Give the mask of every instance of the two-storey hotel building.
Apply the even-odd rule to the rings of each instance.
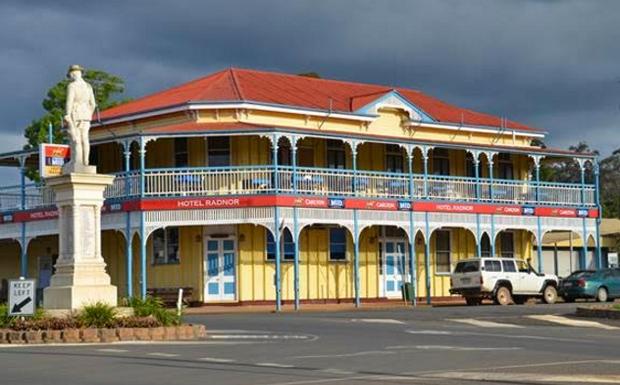
[[[584,241],[579,267],[603,265],[599,237],[598,167],[593,154],[574,153],[532,145],[545,138],[545,132],[516,122],[451,105],[415,90],[232,68],[106,110],[96,117],[91,130],[92,160],[100,173],[116,174],[115,183],[106,190],[102,221],[102,249],[108,271],[121,296],[143,296],[151,289],[187,287],[194,301],[202,303],[274,303],[278,309],[284,303],[341,301],[366,302],[401,297],[402,283],[412,283],[416,298],[428,300],[448,296],[450,269],[459,259],[490,255],[531,259],[535,266],[546,267],[541,242],[547,232],[568,231]],[[28,184],[22,176],[22,185],[0,188],[0,279],[34,275],[44,287],[49,281],[58,247],[58,221],[53,196],[44,184]],[[541,162],[560,158],[574,159],[581,169],[581,183],[551,183],[540,180]],[[38,152],[19,151],[1,155],[0,164],[24,168],[38,162]],[[593,164],[594,180],[586,180],[586,163]]]

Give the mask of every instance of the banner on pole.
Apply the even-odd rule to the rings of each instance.
[[[70,149],[69,145],[57,144],[41,143],[39,150],[39,170],[41,178],[45,178],[62,175],[62,166],[70,160]]]

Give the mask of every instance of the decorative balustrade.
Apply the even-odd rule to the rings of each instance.
[[[44,186],[35,184],[27,184],[23,190],[24,205],[26,209],[53,206],[55,201],[54,194],[52,190]],[[14,211],[22,209],[22,190],[20,185],[13,185],[15,186],[0,187],[0,211]]]
[[[317,195],[321,196],[402,199],[425,199],[470,202],[478,201],[507,204],[591,207],[595,205],[595,195],[594,186],[588,184],[583,190],[579,184],[554,183],[542,182],[538,185],[531,181],[491,179],[431,175],[425,176],[417,174],[391,173],[360,170],[356,172],[350,170],[298,167],[294,170],[289,166],[265,166],[258,166],[152,169],[146,169],[143,178],[137,170],[117,174],[113,184],[106,189],[104,194],[107,199],[122,199],[140,196],[143,181],[145,197],[167,197],[270,194],[276,193]],[[44,187],[36,185],[27,185],[25,189],[25,208],[52,206],[54,201],[52,192]],[[0,187],[0,211],[12,211],[21,209],[22,197],[20,186]]]

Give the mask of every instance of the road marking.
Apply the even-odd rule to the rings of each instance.
[[[405,376],[391,375],[366,375],[364,376],[340,377],[311,380],[305,380],[288,382],[272,383],[269,385],[300,385],[313,384],[332,383],[346,381],[354,381],[359,380],[363,382],[373,383],[400,382],[406,381],[409,382],[417,382],[421,379],[417,379]],[[423,379],[427,382],[434,379],[429,377]]]
[[[573,361],[557,361],[542,363],[511,365],[487,367],[467,368],[457,370],[460,371],[483,371],[494,370],[517,369],[530,368],[554,366],[581,365],[586,364],[601,363],[614,364],[612,365],[620,364],[620,360],[577,360]],[[446,368],[447,369],[442,369],[423,371],[400,373],[403,375],[412,375],[410,376],[452,372],[453,370]]]
[[[526,339],[541,340],[550,341],[573,342],[577,342],[593,344],[597,343],[596,341],[585,339],[564,338],[560,337],[552,337],[529,335],[515,335],[505,334],[489,333],[467,332],[445,332],[445,333],[437,331],[423,331],[407,330],[404,332],[411,334],[422,334],[441,335],[464,336],[477,336],[494,337],[512,339]]]
[[[100,352],[113,353],[125,353],[130,351],[123,349],[98,349],[96,350]]]
[[[383,355],[394,354],[394,352],[381,350],[375,350],[371,351],[364,351],[348,353],[336,354],[318,355],[296,356],[290,358],[297,359],[303,359],[324,358],[332,358],[349,357],[353,357],[371,355]]]
[[[500,381],[504,382],[513,381],[521,383],[526,382],[559,382],[582,383],[605,383],[620,384],[620,375],[603,375],[597,374],[579,375],[573,374],[569,375],[557,374],[527,373],[506,373],[484,372],[449,372],[445,373],[438,373],[431,375],[426,375],[428,377],[474,381]]]
[[[202,358],[198,358],[199,361],[203,361],[217,363],[232,363],[236,361],[233,359],[220,358],[212,357],[204,357]]]
[[[167,358],[173,357],[177,357],[180,355],[178,354],[167,353],[159,352],[153,352],[149,353],[145,353],[150,356],[165,357],[169,357]]]
[[[505,323],[500,323],[489,321],[479,320],[471,318],[467,318],[463,319],[448,319],[449,321],[462,323],[471,325],[475,326],[491,328],[524,328],[524,326]]]
[[[454,333],[449,331],[431,330],[407,330],[406,332],[410,334],[415,334],[434,335],[451,335]]]
[[[402,350],[406,350],[410,349],[415,350],[441,350],[464,351],[495,351],[518,350],[522,350],[522,347],[474,347],[458,346],[436,345],[402,345],[398,346],[389,346],[385,349]]]
[[[582,320],[577,320],[555,315],[529,315],[528,318],[550,322],[569,326],[580,327],[596,328],[608,330],[616,330],[620,328],[603,324],[599,322]]]
[[[281,368],[294,368],[294,366],[285,364],[273,363],[265,362],[267,363],[255,363],[256,366],[268,367]]]
[[[298,339],[302,340],[309,339],[309,336],[301,335],[273,335],[265,334],[259,335],[237,334],[219,334],[215,335],[211,335],[206,338],[213,339],[255,339],[253,340],[262,339],[267,339],[265,340],[274,339]]]
[[[405,322],[393,319],[380,319],[382,318],[374,319],[366,318],[364,319],[351,319],[351,322],[375,323],[384,324],[405,324]]]
[[[321,370],[321,372],[333,374],[350,375],[355,373],[351,371],[349,371],[343,370],[334,368],[328,368]]]

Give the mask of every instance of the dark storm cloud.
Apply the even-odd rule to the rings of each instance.
[[[11,150],[5,143],[14,144],[26,124],[41,113],[40,102],[46,89],[63,76],[68,64],[76,62],[118,74],[126,80],[129,96],[139,96],[230,66],[297,72],[315,71],[326,77],[416,88],[455,104],[508,117],[550,131],[549,143],[562,148],[584,139],[606,154],[620,146],[618,135],[620,92],[620,31],[617,20],[620,10],[619,1],[409,1],[174,1],[117,1],[95,2],[73,1],[4,1],[0,5],[0,135],[8,139],[0,144],[0,152]]]

